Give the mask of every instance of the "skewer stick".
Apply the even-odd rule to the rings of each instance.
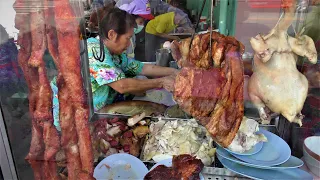
[[[204,0],[200,11],[199,14],[195,29],[195,31],[192,35],[191,40],[189,45],[189,49],[191,49],[192,42],[193,40],[199,25],[200,20],[202,12],[203,12],[204,6],[206,2],[206,0]]]
[[[214,0],[211,0],[210,15],[210,39],[209,43],[210,41],[209,50],[209,62],[212,62],[212,31],[213,21],[212,23],[213,19],[213,10]]]

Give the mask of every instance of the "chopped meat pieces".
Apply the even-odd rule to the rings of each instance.
[[[146,180],[160,180],[164,179],[177,180],[187,180],[189,179],[196,180],[200,179],[199,175],[202,170],[204,166],[205,165],[201,162],[202,161],[190,155],[184,154],[182,155],[174,156],[172,162],[172,167],[167,167],[163,165],[160,165],[155,168],[147,174],[144,178]]]

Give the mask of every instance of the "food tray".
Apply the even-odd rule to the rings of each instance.
[[[210,167],[206,166],[203,170],[202,173],[204,177],[205,180],[232,180],[236,179],[241,180],[245,180],[249,179],[245,177],[232,172],[229,170],[225,168],[223,168],[223,166],[215,155],[215,159],[213,163]],[[129,116],[117,114],[95,114],[93,118],[92,117],[92,121],[94,121],[105,118],[112,118],[117,117],[121,119],[125,119],[131,117]],[[273,133],[278,134],[279,134],[275,125],[260,125],[259,127],[267,130]],[[157,164],[152,160],[150,161],[143,161],[147,168],[150,169],[153,165]],[[189,119],[166,118],[165,118],[161,117],[161,119],[165,121],[182,120],[188,121]],[[148,117],[153,121],[159,121],[158,117]],[[143,160],[143,155],[141,152],[139,158]],[[144,144],[141,150],[143,151],[145,144],[144,142]],[[147,141],[148,136],[147,135],[145,142]]]

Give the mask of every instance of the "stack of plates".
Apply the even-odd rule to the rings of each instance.
[[[239,153],[233,152],[228,149],[220,147],[217,148],[217,156],[221,163],[228,169],[234,172],[253,179],[296,179],[311,180],[314,178],[310,174],[298,168],[303,165],[303,161],[291,155],[291,150],[287,143],[282,139],[276,135],[270,132],[260,128],[260,133],[264,134],[267,138],[269,142],[259,143],[249,151],[243,153]]]

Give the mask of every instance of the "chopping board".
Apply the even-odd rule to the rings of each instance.
[[[136,97],[132,100],[136,100],[152,102],[165,105],[168,106],[172,106],[178,104],[174,101],[173,96],[173,94],[168,91],[164,89],[152,89],[154,90],[149,90],[147,91],[145,96],[141,97]]]
[[[167,108],[167,106],[160,104],[155,103],[146,101],[141,101],[135,100],[137,101],[126,101],[114,103],[110,105],[105,106],[105,107],[98,111],[98,113],[102,113],[119,114],[127,115],[131,116],[140,113],[145,112],[147,116],[155,115],[159,115],[164,114],[164,113]]]

